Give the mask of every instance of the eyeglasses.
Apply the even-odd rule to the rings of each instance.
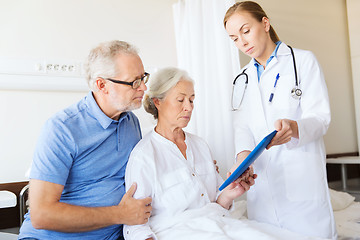
[[[133,89],[136,89],[140,87],[141,83],[141,81],[145,81],[144,82],[145,85],[148,81],[150,74],[145,72],[143,76],[140,78],[133,80],[135,81],[129,82],[123,81],[111,79],[112,78],[103,78],[105,79],[115,83],[127,85],[132,86]]]

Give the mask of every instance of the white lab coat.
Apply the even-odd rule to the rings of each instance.
[[[276,146],[263,153],[254,163],[254,169],[258,176],[255,184],[248,193],[248,218],[268,223],[294,231],[305,235],[336,239],[336,229],[329,196],[326,173],[326,158],[323,137],[327,130],[331,119],[327,90],[322,71],[314,55],[309,51],[294,49],[299,85],[303,93],[300,100],[291,97],[291,91],[295,86],[295,80],[293,62],[290,49],[282,42],[277,52],[277,56],[272,59],[262,74],[259,83],[253,58],[245,68],[249,78],[248,83],[241,106],[234,114],[235,141],[236,153],[246,150],[251,150],[269,133],[274,130],[274,121],[285,118],[298,121],[299,139],[293,139],[288,143],[280,146]],[[280,74],[275,90],[273,100],[269,102],[270,95],[274,88],[275,77]]]

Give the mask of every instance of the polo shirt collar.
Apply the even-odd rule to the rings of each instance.
[[[130,117],[128,113],[129,112],[125,112],[120,115],[120,117],[119,121],[114,120],[108,117],[100,108],[94,98],[92,91],[90,91],[86,97],[86,105],[88,106],[88,110],[91,115],[98,121],[103,128],[103,129],[107,129],[114,121],[116,123],[120,122],[125,118],[129,119]]]

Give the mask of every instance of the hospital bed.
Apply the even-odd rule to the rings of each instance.
[[[17,204],[17,199],[15,194],[9,191],[0,191],[0,208],[11,208],[16,206]],[[17,235],[9,233],[0,232],[0,239],[3,240],[15,240],[17,239]]]

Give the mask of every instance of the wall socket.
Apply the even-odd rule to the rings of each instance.
[[[78,62],[70,62],[50,61],[45,61],[42,63],[37,63],[35,67],[38,72],[40,73],[44,73],[50,75],[71,76],[81,76],[82,72],[82,64]]]

